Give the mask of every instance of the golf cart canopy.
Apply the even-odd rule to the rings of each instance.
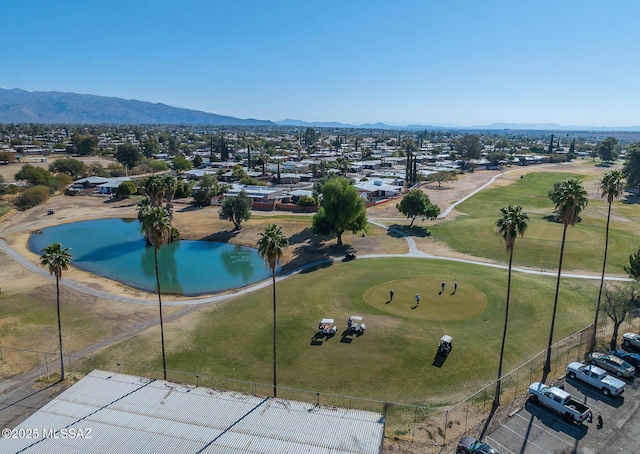
[[[449,335],[443,335],[440,341],[440,342],[444,343],[448,343],[448,344],[452,343],[453,338]]]
[[[332,324],[334,323],[334,319],[324,318],[323,318],[320,323],[325,324]]]

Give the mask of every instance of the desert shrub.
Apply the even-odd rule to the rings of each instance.
[[[299,197],[297,204],[300,206],[315,206],[317,205],[316,201],[313,197],[305,195],[303,195]]]
[[[132,181],[124,181],[117,187],[116,193],[117,197],[122,198],[126,198],[132,195],[137,193],[137,189],[136,184]]]
[[[50,187],[42,185],[38,185],[33,187],[25,189],[16,199],[15,202],[16,208],[23,211],[43,203],[49,199],[50,193]]]
[[[54,192],[63,188],[72,183],[72,179],[69,175],[61,173],[51,177],[47,182],[47,185],[49,188],[50,193],[54,193]]]
[[[181,198],[186,198],[191,197],[193,184],[192,182],[182,181],[178,181],[175,194],[174,193],[174,198],[178,199]]]
[[[125,168],[121,165],[117,164],[111,164],[106,167],[105,172],[109,177],[118,177],[125,176],[126,172]]]

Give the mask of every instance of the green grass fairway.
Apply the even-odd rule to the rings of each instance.
[[[451,280],[443,293],[441,289],[441,281],[432,277],[428,279],[408,279],[389,281],[371,288],[364,293],[364,301],[376,308],[392,315],[430,320],[444,321],[449,320],[460,320],[474,316],[485,310],[488,303],[486,295],[470,284],[460,287],[453,294],[453,284]],[[394,296],[391,302],[389,293],[389,289],[394,289]],[[420,305],[416,305],[416,294],[420,295]]]
[[[10,210],[11,206],[0,202],[0,217],[4,216],[9,210]]]
[[[555,210],[547,195],[554,183],[570,177],[582,177],[576,174],[562,173],[532,173],[510,185],[482,191],[456,208],[462,214],[455,219],[433,225],[429,229],[435,239],[446,243],[456,250],[475,256],[488,258],[505,264],[508,256],[495,231],[495,222],[500,217],[499,208],[511,204],[520,204],[530,217],[528,229],[523,238],[518,237],[514,253],[514,266],[523,266],[546,269],[557,269],[563,225],[548,218]],[[563,267],[563,271],[578,270],[596,272],[601,272],[604,248],[607,202],[601,199],[591,199],[581,215],[581,222],[568,228]],[[607,273],[624,275],[623,266],[628,264],[629,254],[637,249],[640,242],[640,232],[636,227],[640,217],[640,209],[638,205],[615,202],[612,208]]]
[[[278,384],[294,388],[408,403],[454,403],[495,379],[502,331],[507,270],[437,260],[392,258],[339,262],[323,268],[298,274],[279,283],[277,287],[278,311]],[[167,324],[167,367],[172,370],[269,384],[272,376],[272,288],[268,287],[205,311],[177,326]],[[505,370],[510,370],[546,348],[556,278],[514,274]],[[556,324],[556,339],[560,339],[590,323],[597,291],[596,283],[563,280]],[[110,348],[99,355],[98,365],[113,369],[113,362],[161,368],[158,330]],[[439,339],[444,333],[454,337],[453,351],[441,368],[433,364]],[[337,335],[319,342],[314,338],[319,320],[326,317],[335,319],[338,329]],[[349,315],[362,315],[367,326],[366,333],[359,337],[343,336]],[[385,304],[391,284],[395,293],[393,302]],[[446,295],[438,295],[441,281],[447,281]],[[416,291],[422,295],[421,305],[414,310]],[[457,295],[451,295],[454,278],[459,284]]]

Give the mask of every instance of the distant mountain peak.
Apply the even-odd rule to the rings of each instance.
[[[12,89],[0,89],[0,123],[43,123],[108,124],[189,124],[212,125],[262,126],[275,124],[267,120],[243,119],[170,106],[166,104],[84,94],[56,92],[29,92],[19,88]]]

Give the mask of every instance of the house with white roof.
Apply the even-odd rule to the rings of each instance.
[[[368,180],[358,182],[354,185],[361,195],[368,200],[373,200],[381,198],[400,196],[402,193],[403,187],[385,183],[381,180]]]

